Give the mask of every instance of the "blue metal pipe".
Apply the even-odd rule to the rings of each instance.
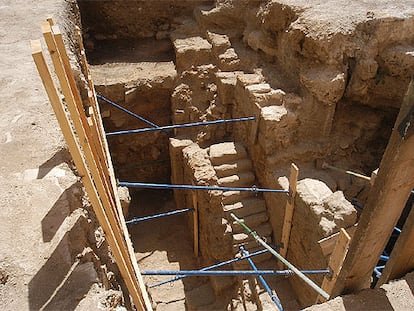
[[[164,131],[182,128],[196,127],[198,126],[213,125],[227,123],[246,121],[250,121],[255,120],[255,119],[254,115],[250,117],[246,117],[234,119],[220,120],[207,121],[182,124],[171,125],[159,127],[148,128],[144,128],[128,130],[106,133],[106,136],[123,135],[128,134],[132,134],[162,130]]]
[[[383,266],[376,266],[374,269],[374,273],[375,273],[377,278],[380,278],[382,274],[383,273],[379,270],[381,270],[385,268],[385,265],[381,265]]]
[[[105,102],[122,111],[145,123],[155,128],[159,128],[159,126],[152,122],[133,112],[110,100],[106,98],[102,95],[100,94],[96,94],[97,98]]]
[[[119,182],[118,185],[126,187],[145,188],[150,189],[179,189],[202,190],[207,190],[230,191],[240,191],[263,192],[285,193],[289,193],[289,190],[272,189],[268,189],[252,187],[253,188],[237,187],[231,187],[209,186],[187,185],[163,184],[148,183],[132,182]]]
[[[380,258],[381,261],[388,261],[389,260],[389,256],[383,255],[381,255]]]
[[[201,276],[223,276],[246,275],[270,275],[289,276],[296,274],[291,270],[260,270],[256,271],[248,270],[216,270],[212,271],[190,270],[142,270],[141,273],[143,275],[174,275]],[[329,270],[301,270],[301,274],[330,274]]]
[[[168,216],[171,216],[195,210],[192,208],[185,208],[187,209],[176,210],[163,213],[154,215],[137,218],[136,218],[126,221],[126,224],[135,224],[140,222],[143,221],[155,219]]]
[[[236,258],[226,261],[216,264],[200,269],[200,271],[207,271],[224,266],[230,264],[250,258],[267,252],[267,251],[268,250],[265,249],[252,253],[247,256],[243,256],[239,258]],[[174,282],[187,277],[186,275],[181,275],[183,276],[177,276],[171,279],[157,283],[154,284],[148,287],[151,288],[156,287],[167,283]]]
[[[277,308],[281,311],[283,311],[284,310],[282,305],[281,304],[280,300],[276,294],[277,293],[273,293],[271,289],[265,280],[263,276],[259,274],[258,277],[258,278],[262,284],[272,300],[275,304]],[[251,258],[247,258],[248,261],[250,265],[255,272],[258,272],[258,270],[256,266]],[[245,250],[243,246],[240,246],[240,250],[244,256],[248,256],[249,254],[250,253],[246,250]]]

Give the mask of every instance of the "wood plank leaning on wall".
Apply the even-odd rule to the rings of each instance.
[[[107,240],[123,278],[135,305],[140,310],[153,310],[144,284],[142,280],[126,227],[119,201],[113,171],[107,161],[108,152],[107,145],[103,144],[101,139],[96,139],[102,129],[98,128],[91,129],[81,101],[67,57],[66,51],[62,45],[63,41],[59,30],[54,25],[52,30],[53,19],[42,24],[42,29],[62,91],[65,97],[66,105],[62,102],[61,97],[56,88],[42,51],[40,40],[31,41],[32,55],[67,144],[99,223],[105,232]],[[100,126],[95,121],[92,126]],[[65,113],[67,107],[70,114]],[[101,117],[95,114],[95,118]]]

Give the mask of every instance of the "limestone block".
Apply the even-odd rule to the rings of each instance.
[[[231,43],[229,38],[227,35],[223,35],[214,33],[207,31],[207,38],[208,40],[212,45],[214,53],[217,55],[223,54],[225,51],[231,47]]]
[[[196,144],[192,144],[183,149],[184,158],[187,160],[189,165],[193,172],[193,176],[196,184],[209,184],[213,181],[216,181],[217,179],[214,169],[210,161],[206,150],[202,149]]]
[[[224,142],[226,143],[221,143],[210,146],[209,153],[210,159],[213,165],[220,165],[225,163],[229,163],[246,157],[247,155],[246,149],[240,144],[232,142]]]
[[[196,37],[192,37],[181,39],[177,39],[173,42],[176,54],[176,62],[178,70],[185,70],[197,65],[208,64],[212,62],[211,55],[212,45],[206,40],[198,36]]]
[[[321,181],[308,178],[298,181],[297,192],[298,196],[305,204],[309,206],[322,205],[325,199],[332,195],[332,192],[326,184]]]
[[[324,201],[324,207],[332,214],[336,227],[336,229],[349,227],[356,223],[357,217],[357,212],[353,206],[344,196],[343,191],[335,191],[331,196],[327,197]]]
[[[256,84],[258,84],[264,82],[264,77],[260,74],[255,74],[257,73],[249,74],[243,73],[237,75],[237,83],[241,85],[243,88],[249,85]]]
[[[249,92],[254,93],[259,93],[259,94],[263,93],[267,93],[271,91],[272,89],[268,83],[261,83],[259,84],[254,84],[246,86],[246,88]]]
[[[261,114],[259,126],[258,144],[262,147],[264,154],[272,154],[282,147],[287,147],[293,138],[294,131],[293,131],[297,124],[296,115],[288,111],[284,106],[269,106],[261,108]]]
[[[232,163],[228,163],[222,164],[218,166],[214,166],[214,168],[218,177],[222,177],[232,175],[242,171],[248,171],[252,170],[252,164],[251,160],[246,158],[247,159],[244,159],[238,160]]]
[[[234,99],[234,92],[237,80],[237,76],[236,75],[241,72],[218,72],[216,73],[217,83],[217,88],[219,97],[222,103],[226,105],[229,104],[233,103]]]
[[[218,56],[219,60],[219,66],[221,70],[228,71],[233,71],[238,69],[240,65],[240,60],[237,54],[233,48],[229,48],[223,53]]]
[[[254,102],[258,104],[262,107],[272,105],[282,105],[284,101],[286,94],[283,90],[279,89],[272,89],[269,84],[265,83],[257,84],[247,86],[246,89],[248,92],[250,101]]]
[[[220,186],[227,187],[251,187],[255,180],[255,175],[250,171],[246,171],[248,172],[242,172],[237,174],[224,177],[218,179],[218,183]]]
[[[331,68],[321,67],[323,68],[313,68],[305,71],[300,74],[300,80],[303,85],[310,91],[313,96],[321,102],[326,103],[336,103],[343,95],[345,88],[346,84],[346,80],[345,73],[339,71]]]
[[[118,193],[121,204],[123,214],[125,218],[127,218],[129,210],[129,206],[131,201],[131,199],[128,188],[126,187],[118,187]]]
[[[268,107],[263,107],[261,111],[261,115],[265,122],[266,121],[273,121],[280,122],[288,113],[287,109],[285,107],[281,106],[266,106]]]
[[[319,237],[317,236],[314,238],[322,238],[330,235],[338,231],[342,227],[346,228],[352,226],[357,221],[357,212],[351,203],[345,199],[342,191],[337,191],[333,194],[326,184],[318,180],[308,178],[298,182],[298,189],[297,189],[299,201],[298,202],[299,205],[305,205],[301,208],[309,209],[310,214],[316,228],[315,233],[318,232]]]

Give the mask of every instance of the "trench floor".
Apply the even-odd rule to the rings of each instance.
[[[187,223],[186,214],[181,214],[143,222],[133,225],[128,225],[136,253],[138,262],[141,270],[189,270],[198,268],[198,263],[193,253],[193,243]],[[198,310],[211,309],[215,303],[215,296],[208,279],[201,277],[193,277],[148,289],[153,300],[157,305],[157,310],[177,310],[194,309]],[[128,219],[160,213],[176,209],[171,191],[148,190],[138,192],[134,195],[130,207]],[[160,281],[167,280],[171,276],[144,276],[144,282],[149,286]],[[218,305],[214,306],[220,309]]]

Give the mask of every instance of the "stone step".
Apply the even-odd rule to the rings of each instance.
[[[222,195],[222,201],[224,205],[226,205],[233,204],[245,198],[254,198],[255,196],[256,195],[252,192],[246,191],[224,191]]]
[[[223,177],[218,179],[218,184],[223,187],[250,187],[254,184],[255,180],[255,175],[250,171],[246,172],[242,172],[234,175]]]
[[[222,164],[231,163],[235,162],[240,159],[247,158],[247,152],[245,148],[240,144],[232,142],[225,142],[223,143],[215,144],[210,146],[209,150],[209,154],[211,162],[212,162],[213,166],[218,166]]]
[[[214,166],[215,172],[216,170],[216,175],[220,178],[227,176],[233,175],[239,172],[246,171],[250,171],[254,168],[252,166],[252,162],[250,159],[244,158],[246,159],[241,159],[233,163],[223,164],[216,166]]]
[[[255,197],[251,198],[244,199],[240,201],[230,205],[224,205],[223,209],[225,213],[233,213],[238,217],[242,218],[251,215],[266,211],[266,205],[264,199],[254,198]]]
[[[272,232],[272,228],[270,224],[271,223],[266,222],[254,229],[259,236],[262,237],[267,237],[271,236]],[[237,233],[233,234],[233,243],[241,243],[254,240],[252,236],[246,233],[242,232],[243,233]],[[269,239],[264,241],[269,242]]]
[[[261,224],[268,221],[268,216],[266,212],[263,212],[248,216],[247,216],[243,218],[245,223],[249,228],[253,230]],[[236,233],[241,233],[245,232],[244,228],[242,228],[235,220],[232,224],[233,231],[234,235]]]

